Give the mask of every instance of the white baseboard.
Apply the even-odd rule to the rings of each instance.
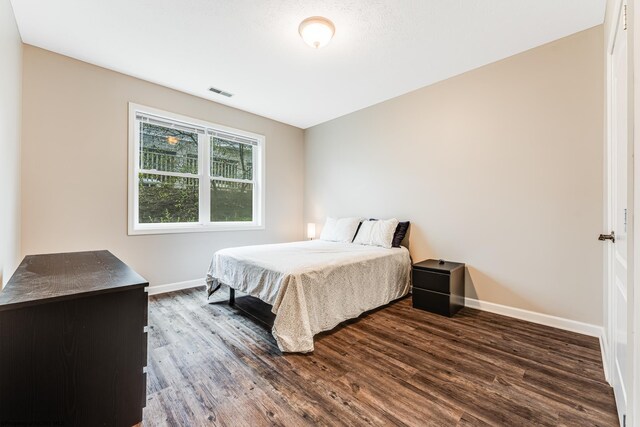
[[[161,285],[147,287],[146,289],[149,295],[156,295],[169,292],[192,288],[206,285],[205,284],[205,278],[192,280],[180,282]]]
[[[603,335],[603,327],[591,324],[526,310],[489,302],[477,300],[472,298],[465,298],[465,305],[468,307],[494,313],[552,327],[599,338]]]

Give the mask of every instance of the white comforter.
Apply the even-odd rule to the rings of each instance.
[[[344,320],[357,317],[364,312],[379,307],[407,294],[410,288],[410,259],[408,250],[404,247],[388,249],[370,246],[314,240],[310,241],[231,248],[216,252],[207,275],[207,291],[209,296],[223,284],[258,298],[273,306],[272,310],[276,315],[272,332],[282,352],[309,352],[314,350],[313,336],[322,331],[330,330]]]

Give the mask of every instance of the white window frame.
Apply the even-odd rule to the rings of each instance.
[[[262,230],[265,228],[265,149],[266,141],[265,136],[224,126],[129,102],[129,120],[128,209],[128,235],[181,233],[223,231]],[[204,134],[198,136],[198,174],[166,173],[169,175],[199,178],[199,221],[192,223],[154,223],[148,224],[139,222],[139,172],[146,172],[140,169],[139,152],[139,128],[136,117],[138,113],[159,117],[205,129]],[[253,183],[253,221],[223,222],[210,222],[210,195],[211,179],[221,179],[210,175],[210,141],[209,130],[225,132],[255,140],[257,144],[253,150],[253,180],[223,179],[231,181]],[[152,171],[153,174],[165,174],[162,172]]]

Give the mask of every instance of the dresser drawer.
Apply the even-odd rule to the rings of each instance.
[[[413,282],[413,287],[421,289],[434,291],[447,294],[450,294],[450,275],[414,268],[412,280]]]
[[[450,304],[450,295],[431,291],[414,288],[412,294],[412,303],[413,307],[446,316],[451,316],[452,314]]]

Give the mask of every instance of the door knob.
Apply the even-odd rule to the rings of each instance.
[[[614,244],[615,242],[615,234],[613,230],[611,233],[612,234],[600,234],[598,238],[599,241],[611,240]]]

